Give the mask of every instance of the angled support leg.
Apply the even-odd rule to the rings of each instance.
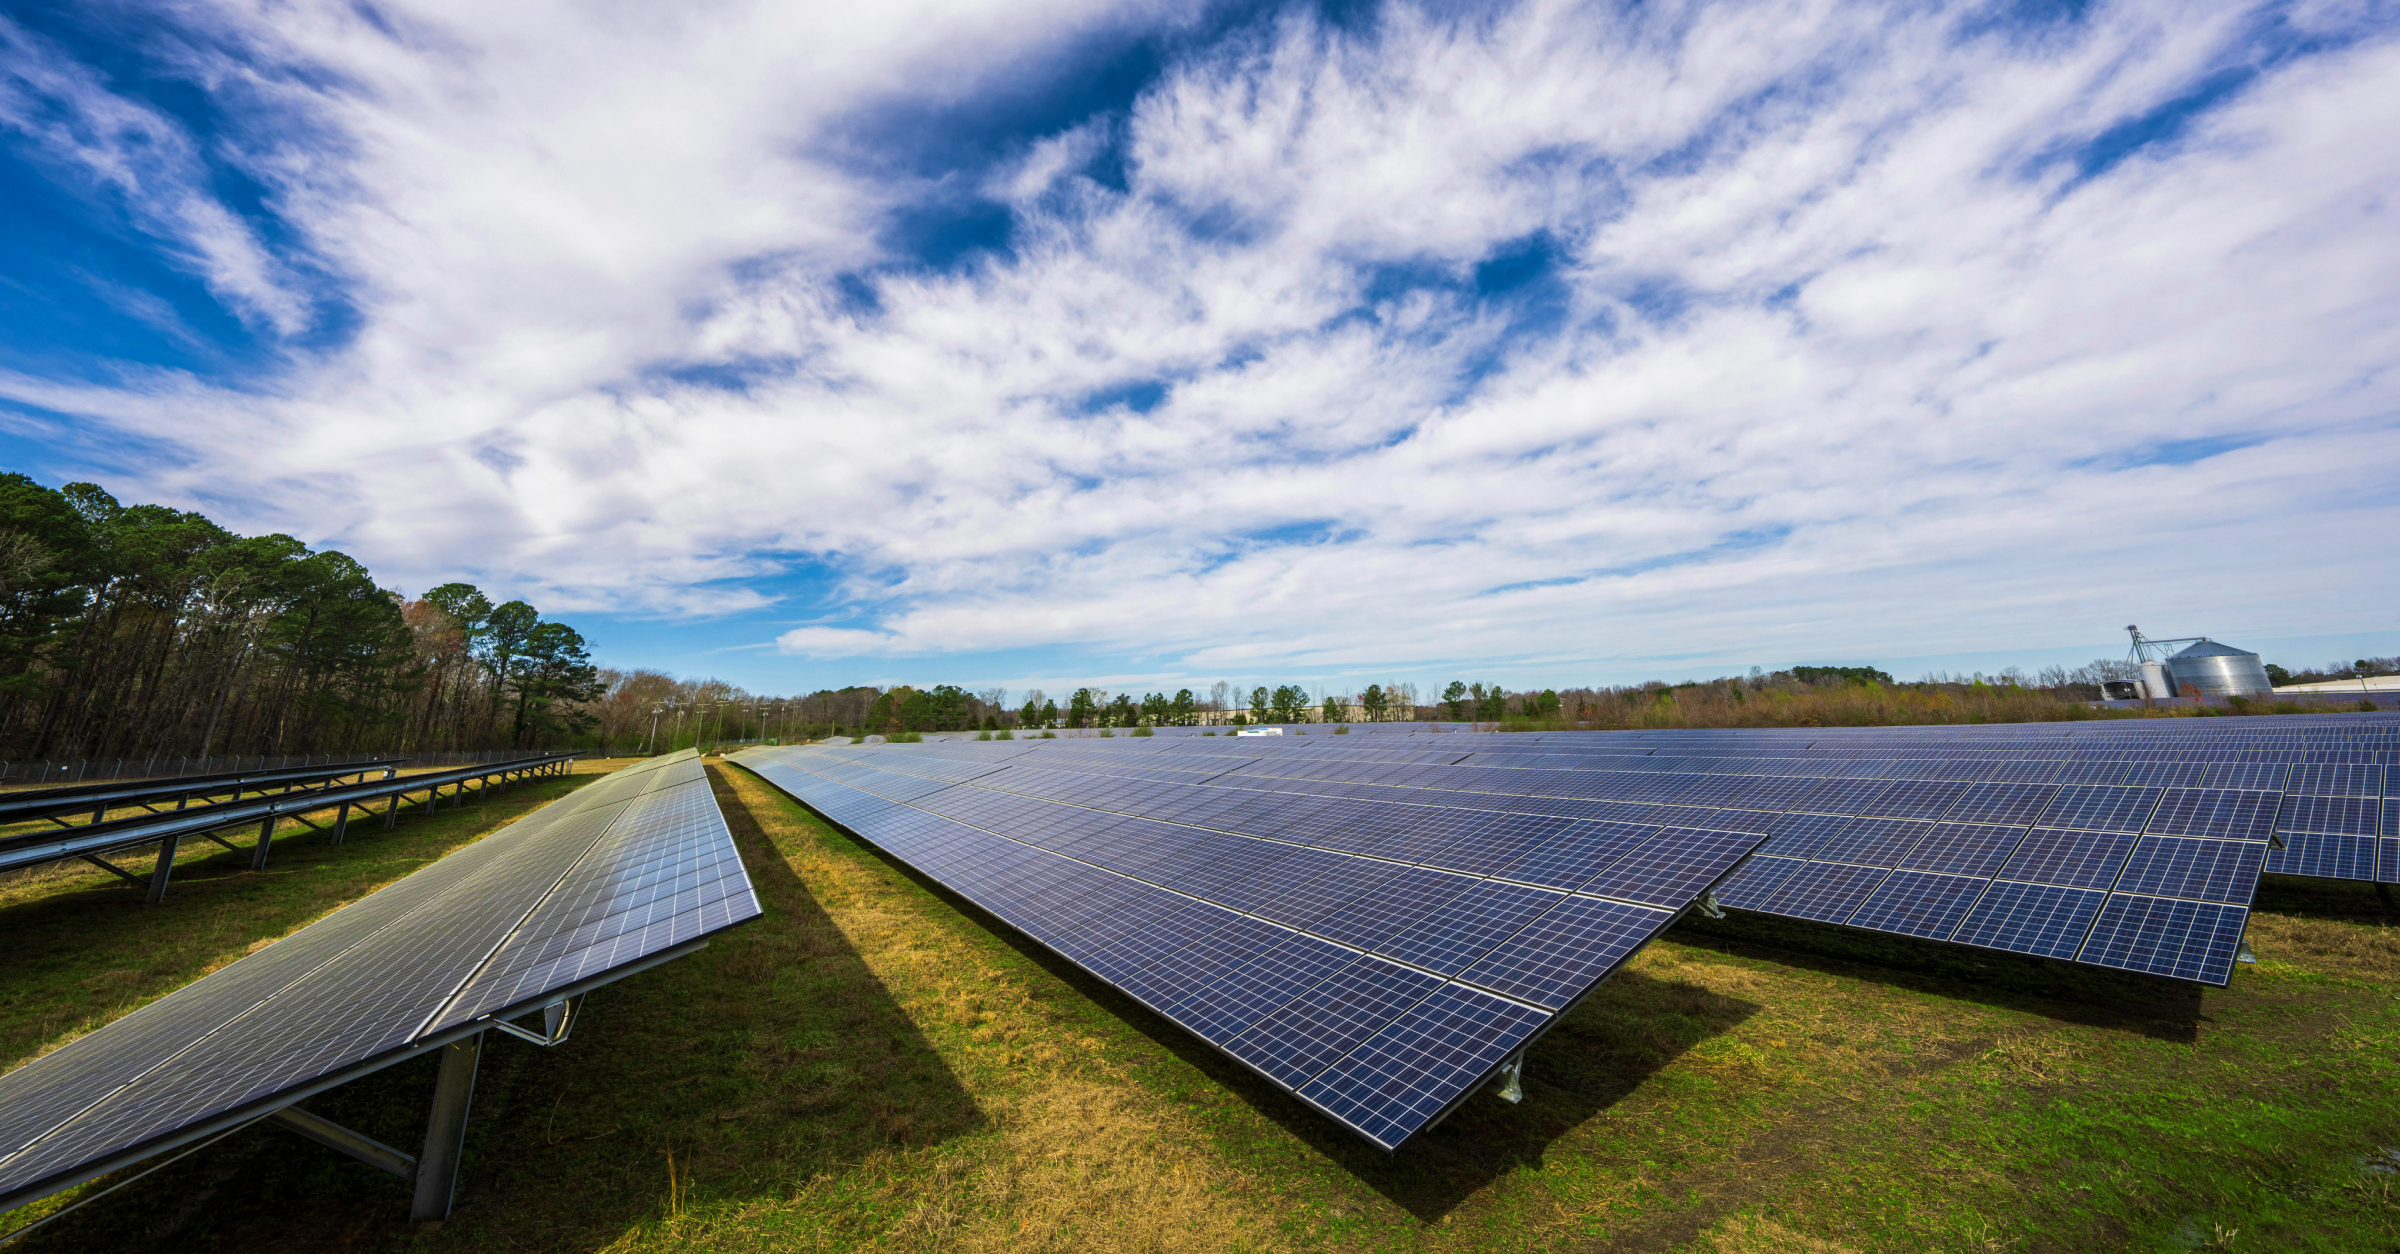
[[[417,1221],[445,1219],[450,1212],[459,1161],[483,1035],[481,1031],[445,1047],[423,1151],[417,1158],[414,1196],[410,1218]]]
[[[148,904],[157,904],[163,901],[171,876],[180,839],[180,835],[168,835],[161,840],[156,862],[148,882],[147,899]]]
[[[344,1126],[294,1106],[269,1115],[269,1119],[306,1138],[372,1166],[406,1179],[414,1179],[417,1165],[415,1158]]]
[[[277,816],[272,814],[261,820],[258,837],[252,851],[251,871],[262,871],[266,865]]]

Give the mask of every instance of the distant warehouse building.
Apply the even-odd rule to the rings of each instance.
[[[2280,686],[2273,690],[2277,695],[2299,695],[2316,694],[2339,695],[2353,693],[2364,695],[2374,693],[2400,693],[2400,675],[2376,676]]]

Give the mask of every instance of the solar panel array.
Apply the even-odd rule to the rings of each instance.
[[[1025,775],[1034,765],[1062,775],[1129,775],[1275,795],[1269,809],[1334,802],[1396,803],[1581,821],[1755,834],[1767,841],[1717,895],[1726,907],[2217,985],[2229,981],[2261,872],[2400,882],[2400,800],[2387,795],[2400,724],[2393,715],[2347,714],[2259,719],[2172,719],[1983,727],[1721,730],[1509,735],[1416,732],[1247,738],[1158,737],[964,742],[883,749],[879,767],[940,755],[971,762],[1010,761],[1007,773],[975,779],[979,788],[1027,790],[1062,801],[1138,814],[1140,808]]]
[[[1075,762],[1075,753],[1031,743],[749,751],[736,759],[794,796],[1141,1002],[1378,1145],[1394,1149],[1462,1101],[1750,853],[1759,834],[1209,786],[1199,781],[1240,763]]]
[[[619,771],[217,972],[0,1077],[0,1209],[7,1209],[152,1153],[278,1109],[332,1081],[388,1065],[496,1019],[527,1013],[560,990],[581,988],[760,913],[696,756],[687,751]]]

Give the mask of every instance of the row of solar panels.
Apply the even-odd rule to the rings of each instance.
[[[1501,903],[1535,909],[1534,893],[1632,904],[1629,881],[1658,884],[1644,906],[1665,913],[1727,854],[1766,839],[1715,894],[1722,904],[1865,929],[2221,985],[2230,977],[2280,807],[2265,790],[1887,780],[1815,781],[1805,794],[1837,812],[1752,812],[1465,789],[1506,778],[1522,789],[1575,772],[1453,771],[1458,748],[1373,750],[1331,742],[1217,743],[1186,737],[1164,745],[1073,740],[755,751],[739,759],[780,786],[1376,1141],[1392,1146],[1439,1117],[1547,1021],[1528,1022],[1436,1067],[1395,1065],[1393,1041],[1417,1039],[1420,1014],[1451,1013],[1449,1002],[1407,1002],[1438,986],[1512,999],[1553,1014],[1608,973],[1570,966],[1570,980],[1532,995],[1489,976],[1553,940]],[[1286,945],[1332,944],[1401,993],[1377,1002],[1312,965],[1249,972],[1256,953],[1212,950],[1214,929],[1290,929]],[[1660,860],[1636,875],[1622,859],[1637,849]],[[1381,1079],[1376,1101],[1360,1099],[1359,1073]],[[2359,772],[2309,776],[2355,790]],[[1660,865],[1680,866],[1682,877],[1656,881]],[[1375,963],[1415,972],[1421,988]],[[1029,866],[1043,887],[1022,897]]]
[[[1768,836],[1759,858],[1725,886],[1724,903],[1769,913],[2216,984],[2228,981],[2259,874],[2271,849],[2272,797],[2189,790],[2057,786],[1980,801],[1971,823],[1950,816],[1963,792],[1929,791],[1921,784],[1873,784],[1879,790],[1907,787],[1897,815],[1749,812],[1444,790],[1439,788],[1323,779],[1328,774],[1378,775],[1380,767],[1311,762],[1284,754],[1231,769],[1209,761],[1206,774],[1175,769],[1185,755],[1123,755],[1040,741],[1027,748],[977,745],[819,751],[823,756],[1084,806],[1245,834],[1280,838],[1285,823],[1308,828],[1359,822],[1351,806],[1382,804],[1397,813],[1500,812],[1635,831],[1682,827]],[[1438,855],[1405,843],[1372,854],[1407,861]]]
[[[447,1214],[478,1044],[488,1029],[549,1043],[565,1037],[572,999],[597,986],[695,948],[711,933],[758,915],[758,906],[696,756],[687,750],[618,772],[147,1006],[0,1077],[0,1212],[134,1163],[267,1119],[415,1180],[417,1219]],[[444,1059],[423,1154],[407,1155],[307,1112],[297,1103],[361,1075],[431,1053]],[[540,1032],[512,1022],[539,1011],[545,1017]]]
[[[2329,764],[2282,766],[2201,763],[2115,768],[2099,777],[2142,782],[2048,784],[1982,781],[1893,779],[1883,768],[1856,779],[1856,764],[1827,764],[1822,777],[1469,766],[1497,754],[1362,749],[1329,745],[1213,746],[1167,750],[1092,742],[1034,742],[929,746],[927,750],[981,760],[1001,758],[1083,763],[1092,769],[1137,768],[1186,779],[1249,777],[1387,786],[1599,803],[1552,812],[1633,822],[1659,821],[1763,831],[1775,816],[1794,813],[1838,816],[2266,841],[2266,871],[2307,876],[2400,882],[2400,799],[2379,797],[2391,773],[2382,765]],[[1893,764],[1926,769],[1907,774],[1956,774],[1938,762]],[[1706,817],[1685,816],[1688,806],[1717,811]],[[2006,765],[1977,764],[1973,771],[2007,771]]]
[[[832,754],[770,749],[737,757],[762,777],[1166,1017],[1374,1143],[1393,1149],[1461,1102],[1745,857],[1760,838],[1747,834],[1583,824],[1506,815],[1357,804],[1332,821],[1293,822],[1291,799],[1189,788],[1192,802],[1226,802],[1212,815],[1121,812],[957,782],[997,768],[919,753]],[[1552,853],[1537,865],[1498,855],[1547,843]]]

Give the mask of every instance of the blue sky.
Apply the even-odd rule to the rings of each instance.
[[[2301,661],[2400,651],[2400,586],[2383,555],[2400,529],[2400,228],[2400,21],[2390,3],[1101,4],[1059,0],[804,7],[217,3],[0,7],[0,465],[346,549],[405,591],[461,577],[583,626],[605,663],[715,674],[766,692],[898,678],[1046,689],[1272,682],[1624,682],[1811,661],[1873,661],[1907,673],[2114,656],[2122,623],[2229,638]]]

